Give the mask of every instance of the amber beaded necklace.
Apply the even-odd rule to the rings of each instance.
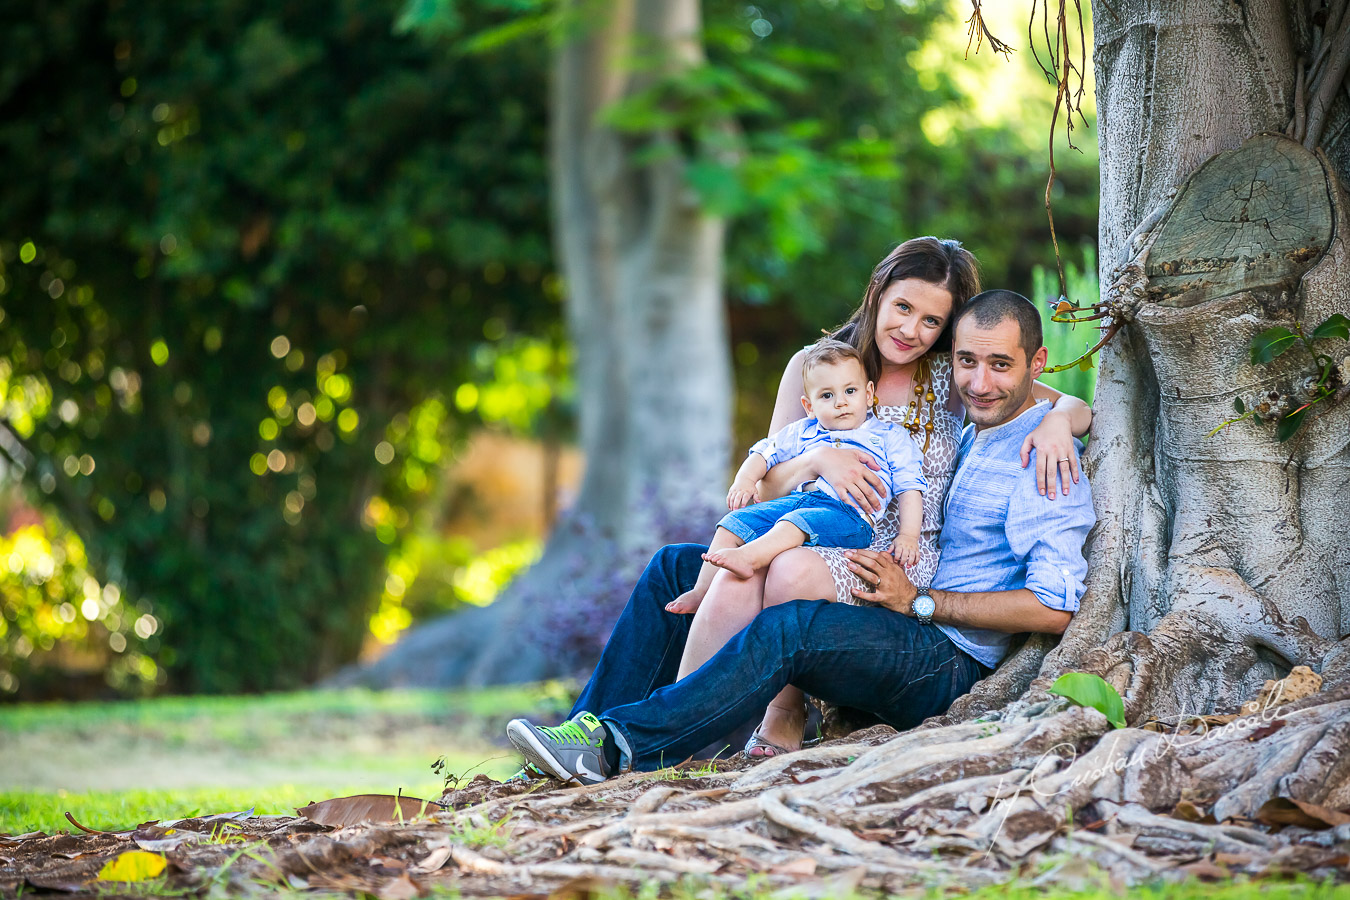
[[[936,400],[931,381],[931,369],[927,358],[920,358],[913,376],[913,391],[915,398],[908,403],[900,424],[916,437],[921,429],[924,433],[924,439],[921,452],[926,455],[934,428],[934,404]],[[926,418],[920,415],[921,404],[926,404],[927,410]],[[874,409],[881,407],[879,399],[874,397]]]

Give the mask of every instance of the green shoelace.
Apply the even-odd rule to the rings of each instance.
[[[572,720],[558,726],[552,727],[542,727],[538,729],[553,740],[563,744],[576,744],[598,748],[603,745],[603,739],[592,740],[588,734]]]

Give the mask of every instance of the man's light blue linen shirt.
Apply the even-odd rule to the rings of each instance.
[[[1048,608],[1076,613],[1088,568],[1082,546],[1096,519],[1086,476],[1073,486],[1069,496],[1058,494],[1054,501],[1037,493],[1034,451],[1032,464],[1023,469],[1020,459],[1021,443],[1050,410],[1050,403],[1042,400],[1008,423],[979,430],[969,424],[963,432],[957,467],[946,495],[944,524],[939,538],[940,558],[932,588],[963,593],[1005,591],[1027,588]],[[939,624],[939,628],[957,645],[986,666],[995,667],[1006,653],[1011,635],[990,630]]]
[[[885,491],[881,501],[883,510],[893,495],[909,490],[927,491],[927,484],[922,472],[922,456],[912,437],[901,425],[882,421],[869,411],[866,421],[856,429],[829,430],[821,426],[817,418],[811,417],[789,423],[777,432],[753,445],[748,452],[760,454],[770,468],[820,445],[853,447],[864,450],[876,458],[883,468],[876,474],[882,476]],[[845,500],[822,478],[815,481],[816,488],[839,500]]]

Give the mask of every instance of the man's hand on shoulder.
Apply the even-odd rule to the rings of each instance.
[[[1033,449],[1035,452],[1035,469],[1038,493],[1052,500],[1056,498],[1057,481],[1064,497],[1070,495],[1070,484],[1077,484],[1080,479],[1080,466],[1069,415],[1052,409],[1046,413],[1040,424],[1024,439],[1020,451],[1021,463],[1024,469],[1030,464]]]

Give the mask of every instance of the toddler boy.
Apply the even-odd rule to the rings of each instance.
[[[917,563],[922,514],[922,497],[927,485],[921,473],[922,456],[904,427],[881,421],[871,413],[874,389],[858,351],[847,343],[826,338],[814,345],[803,359],[803,406],[807,415],[754,445],[727,493],[728,513],[719,523],[695,587],[667,605],[668,612],[691,613],[698,608],[719,566],[744,579],[768,565],[778,554],[798,546],[866,548],[873,542],[874,524],[867,515],[843,499],[824,478],[805,484],[784,497],[758,504],[758,483],[771,467],[822,445],[863,449],[878,461],[883,482],[882,509],[886,508],[892,496],[899,495],[899,532],[892,545],[892,553],[904,566]]]

